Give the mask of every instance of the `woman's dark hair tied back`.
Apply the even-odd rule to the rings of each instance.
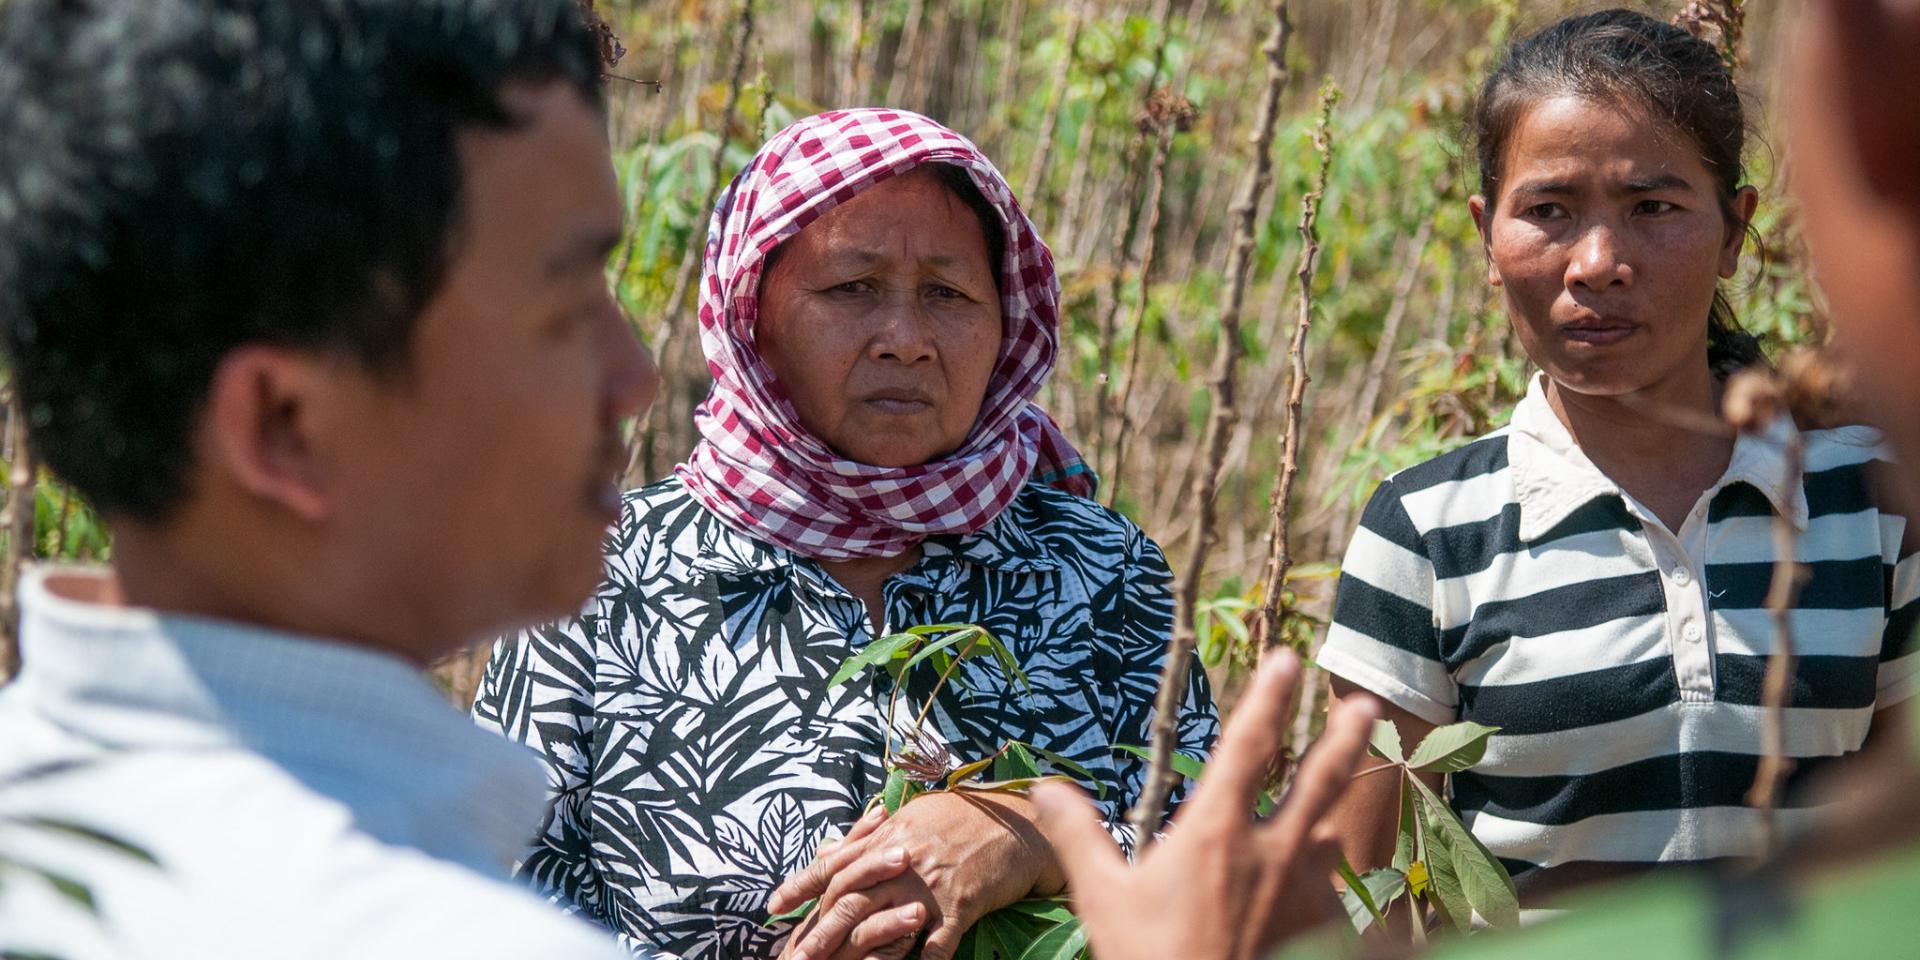
[[[1738,88],[1718,49],[1681,28],[1627,9],[1612,9],[1560,21],[1517,43],[1484,83],[1472,113],[1470,134],[1479,171],[1479,191],[1491,208],[1498,196],[1508,142],[1527,110],[1543,100],[1568,95],[1637,108],[1692,142],[1713,178],[1722,211],[1730,223],[1744,230],[1731,205],[1746,177],[1742,158],[1748,130]],[[1716,294],[1709,320],[1709,365],[1722,374],[1763,359],[1758,339],[1741,327],[1724,295]]]

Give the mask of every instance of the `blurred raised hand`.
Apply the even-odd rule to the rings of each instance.
[[[1340,854],[1324,819],[1348,784],[1363,754],[1379,704],[1367,698],[1335,706],[1322,736],[1305,757],[1278,809],[1266,820],[1253,819],[1255,797],[1277,765],[1301,673],[1299,658],[1285,651],[1267,656],[1228,724],[1202,782],[1175,818],[1168,837],[1130,865],[1116,846],[1088,798],[1072,785],[1043,784],[1033,793],[1042,826],[1067,876],[1073,907],[1085,926],[1094,955],[1103,960],[1254,960],[1302,932],[1345,918],[1330,881]]]

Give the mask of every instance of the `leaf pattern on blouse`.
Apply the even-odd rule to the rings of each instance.
[[[808,862],[822,838],[840,836],[883,784],[880,762],[891,681],[875,670],[832,690],[827,683],[842,662],[873,639],[863,605],[812,561],[735,533],[697,503],[677,479],[629,493],[622,521],[608,538],[606,581],[578,617],[504,637],[495,648],[473,709],[478,721],[540,751],[549,766],[555,804],[518,870],[557,903],[609,926],[630,948],[659,949],[687,958],[774,958],[788,927],[764,928],[767,898],[776,885]],[[1159,548],[1128,520],[1093,503],[1049,488],[1029,485],[1003,514],[977,534],[930,538],[917,565],[889,579],[883,590],[888,630],[941,622],[979,623],[1008,643],[1032,682],[1025,691],[982,658],[963,661],[928,722],[959,758],[983,758],[1012,738],[1054,750],[1087,767],[1106,789],[1101,806],[1124,847],[1132,841],[1123,816],[1141,789],[1145,763],[1110,747],[1145,743],[1172,613],[1170,574]],[[1196,662],[1180,722],[1179,750],[1199,754],[1208,750],[1219,727],[1203,672]],[[903,727],[933,687],[932,673],[916,669],[901,694],[895,724]]]

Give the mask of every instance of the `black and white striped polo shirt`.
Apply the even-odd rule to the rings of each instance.
[[[1781,446],[1755,439],[1739,439],[1725,475],[1705,492],[1679,532],[1672,532],[1589,462],[1553,412],[1538,378],[1508,427],[1387,479],[1372,496],[1346,555],[1331,630],[1318,660],[1326,669],[1435,724],[1469,720],[1500,727],[1479,767],[1452,777],[1451,798],[1478,837],[1516,873],[1540,880],[1564,865],[1675,863],[1754,854],[1758,850],[1757,814],[1742,803],[1761,755],[1761,681],[1773,640],[1764,601],[1774,560],[1769,525],[1778,510],[1800,528],[1798,559],[1811,570],[1791,619],[1799,658],[1785,739],[1800,776],[1862,746],[1875,710],[1905,698],[1920,659],[1905,644],[1920,613],[1920,561],[1900,554],[1905,519],[1876,509],[1869,492],[1868,465],[1884,458],[1873,431],[1856,427],[1807,432],[1804,480],[1797,489],[1784,489]],[[1780,822],[1791,831],[1811,810],[1792,796]]]

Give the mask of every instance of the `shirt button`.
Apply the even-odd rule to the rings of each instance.
[[[1698,643],[1702,638],[1702,630],[1699,624],[1691,622],[1685,624],[1682,630],[1682,636],[1684,640],[1690,643]]]
[[[1691,575],[1689,569],[1685,567],[1676,567],[1673,572],[1672,577],[1675,583],[1684,586],[1690,583],[1691,579]]]

